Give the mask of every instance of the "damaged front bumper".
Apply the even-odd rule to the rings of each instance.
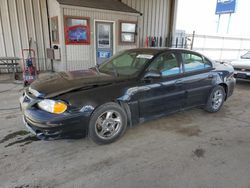
[[[87,130],[89,119],[89,115],[82,112],[69,112],[61,114],[53,114],[42,110],[38,108],[36,104],[41,100],[37,98],[33,97],[26,92],[20,99],[20,105],[23,115],[23,121],[25,126],[31,133],[35,135],[40,139],[46,140],[49,139],[57,139],[63,137],[69,137],[76,134],[84,134]]]

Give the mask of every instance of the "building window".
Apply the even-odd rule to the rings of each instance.
[[[90,44],[90,27],[89,18],[79,17],[65,16],[64,23],[65,21],[65,40],[66,44],[83,44],[87,45]]]
[[[58,20],[58,16],[54,17],[52,17],[51,20],[51,26],[52,38],[52,42],[55,44],[59,44],[59,35]]]
[[[135,43],[136,41],[136,30],[137,24],[134,22],[129,22],[121,21],[120,24],[120,43]]]

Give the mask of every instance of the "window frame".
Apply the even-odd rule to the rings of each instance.
[[[64,23],[65,43],[67,45],[90,45],[90,17],[74,16],[65,15],[64,18]],[[78,42],[74,41],[70,41],[68,36],[68,32],[70,28],[73,28],[71,27],[76,27],[85,28],[87,32],[87,40],[85,41]],[[72,26],[68,26],[67,24],[67,20],[69,19],[73,19],[86,20],[87,22],[87,26],[80,25]]]
[[[134,21],[131,21],[119,20],[119,44],[123,45],[125,44],[130,45],[132,44],[136,44],[137,38],[137,32],[138,22]],[[123,32],[122,29],[122,24],[135,24],[135,32]],[[122,34],[125,34],[123,33],[128,34],[133,34],[134,36],[134,41],[132,42],[126,41],[122,41]]]
[[[50,20],[51,34],[51,40],[53,44],[59,44],[60,43],[59,30],[59,23],[58,16],[53,16],[55,17],[51,17]],[[53,36],[53,32],[55,32],[57,36],[57,40],[54,40]],[[53,24],[52,26],[53,22],[56,24],[57,29],[55,31],[53,28]]]

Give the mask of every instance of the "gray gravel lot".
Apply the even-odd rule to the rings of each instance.
[[[58,187],[115,188],[119,187],[124,188],[151,188],[155,187],[164,188],[168,187],[173,188],[225,188],[250,188],[250,82],[237,82],[237,87],[233,96],[225,104],[222,110],[216,114],[209,114],[200,109],[194,109],[142,124],[128,130],[123,138],[111,145],[99,146],[86,139],[47,141],[39,141],[31,135],[27,133],[23,125],[20,112],[18,108],[18,98],[21,93],[21,85],[11,84],[0,84],[0,187],[6,188],[15,187],[23,188],[28,187]]]

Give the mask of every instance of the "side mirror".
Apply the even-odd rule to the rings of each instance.
[[[144,76],[144,79],[148,79],[161,78],[162,74],[158,71],[149,70],[151,71],[146,72]]]

